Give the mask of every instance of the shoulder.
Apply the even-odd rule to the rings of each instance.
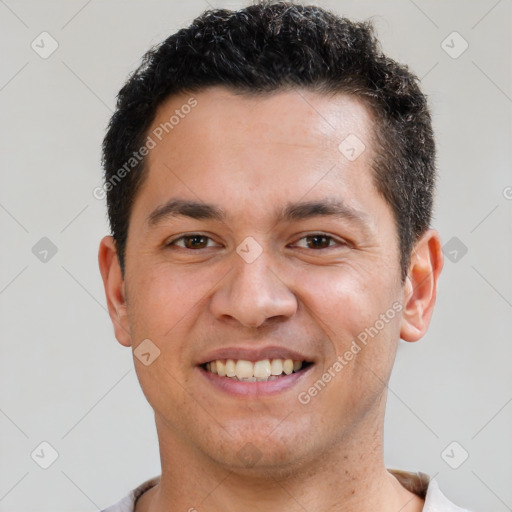
[[[424,505],[423,512],[471,512],[468,510],[460,507],[451,502],[441,491],[436,480],[432,479],[429,484]]]
[[[127,495],[120,500],[114,504],[105,509],[101,510],[101,512],[134,512],[135,508],[135,503],[138,498],[145,492],[156,485],[160,481],[160,476],[156,476],[148,480],[147,480],[134,489],[130,491]]]
[[[457,506],[446,497],[441,490],[436,480],[431,478],[428,474],[420,472],[411,472],[395,469],[387,469],[391,474],[396,477],[402,486],[425,500],[422,512],[471,512],[466,509]]]

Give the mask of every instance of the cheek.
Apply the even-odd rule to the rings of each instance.
[[[396,310],[396,301],[399,296],[389,278],[390,273],[378,272],[370,276],[367,272],[356,272],[354,268],[341,267],[337,268],[309,270],[299,277],[301,285],[299,294],[306,307],[306,314],[311,316],[323,332],[330,347],[325,353],[323,373],[330,369],[337,376],[331,387],[332,399],[346,401],[374,399],[382,391],[382,381],[387,382],[393,365],[400,326],[400,314]],[[331,367],[336,361],[341,362],[337,371]]]
[[[373,324],[378,318],[380,313],[386,311],[391,305],[388,284],[382,282],[378,278],[360,270],[355,270],[346,266],[341,266],[332,268],[322,267],[308,270],[297,275],[296,282],[301,283],[297,291],[299,298],[311,313],[317,316],[329,337],[343,337],[356,335],[366,327]]]
[[[132,316],[139,325],[144,325],[152,331],[154,336],[164,336],[180,322],[187,323],[187,318],[194,316],[195,312],[212,287],[218,279],[218,274],[207,270],[191,269],[187,271],[173,269],[170,265],[163,264],[144,269],[139,269],[137,276],[130,288]]]

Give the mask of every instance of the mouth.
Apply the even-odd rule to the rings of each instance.
[[[196,366],[205,382],[210,385],[214,393],[220,392],[239,399],[262,399],[290,391],[306,379],[316,365],[316,359],[312,356],[293,350],[286,346],[270,345],[256,347],[256,346],[239,345],[230,347],[223,347],[204,355],[202,360],[197,361]]]
[[[314,363],[300,360],[275,358],[273,359],[263,359],[255,361],[251,361],[243,359],[218,359],[210,361],[199,366],[206,372],[229,380],[253,383],[256,382],[265,382],[283,379],[293,374],[302,373]]]

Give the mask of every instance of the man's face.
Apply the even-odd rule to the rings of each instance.
[[[334,98],[303,90],[282,92],[257,98],[233,94],[220,86],[196,93],[197,106],[183,109],[190,96],[174,96],[161,106],[149,134],[179,110],[183,114],[168,133],[147,156],[149,174],[132,207],[126,254],[125,290],[127,302],[126,325],[131,337],[119,341],[134,348],[148,338],[161,352],[149,366],[134,358],[142,389],[155,412],[160,434],[195,453],[228,467],[238,466],[281,467],[320,456],[340,441],[377,435],[385,404],[385,387],[390,375],[400,331],[401,315],[389,313],[403,298],[398,240],[392,210],[375,188],[370,168],[372,118],[360,101],[344,94]],[[222,368],[228,359],[258,361],[288,359],[303,361],[303,370],[267,381],[245,382],[209,372],[204,363],[220,359]],[[177,216],[175,208],[161,209],[172,200],[210,205],[223,214],[223,219],[190,207]],[[331,205],[339,214],[328,214],[302,204]],[[267,362],[258,364],[258,372],[266,373]],[[240,362],[238,370],[247,371],[247,365]],[[352,346],[353,359],[345,357]]]

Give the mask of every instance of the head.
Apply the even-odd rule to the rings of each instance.
[[[369,23],[355,23],[319,8],[282,3],[264,3],[237,11],[209,10],[149,52],[122,89],[102,147],[108,210],[112,233],[100,246],[100,265],[117,338],[122,345],[151,347],[150,353],[157,355],[149,366],[134,358],[143,390],[155,411],[159,431],[227,467],[245,465],[240,453],[249,444],[257,449],[260,467],[280,467],[313,457],[344,437],[355,435],[356,430],[376,433],[382,425],[386,389],[399,337],[414,342],[426,332],[434,304],[437,280],[442,264],[439,237],[430,227],[435,171],[435,149],[427,101],[410,71],[382,54]],[[281,353],[306,363],[287,388],[274,393],[227,392],[211,381],[206,362],[231,358],[253,360],[280,358]],[[304,441],[311,429],[319,435]]]

